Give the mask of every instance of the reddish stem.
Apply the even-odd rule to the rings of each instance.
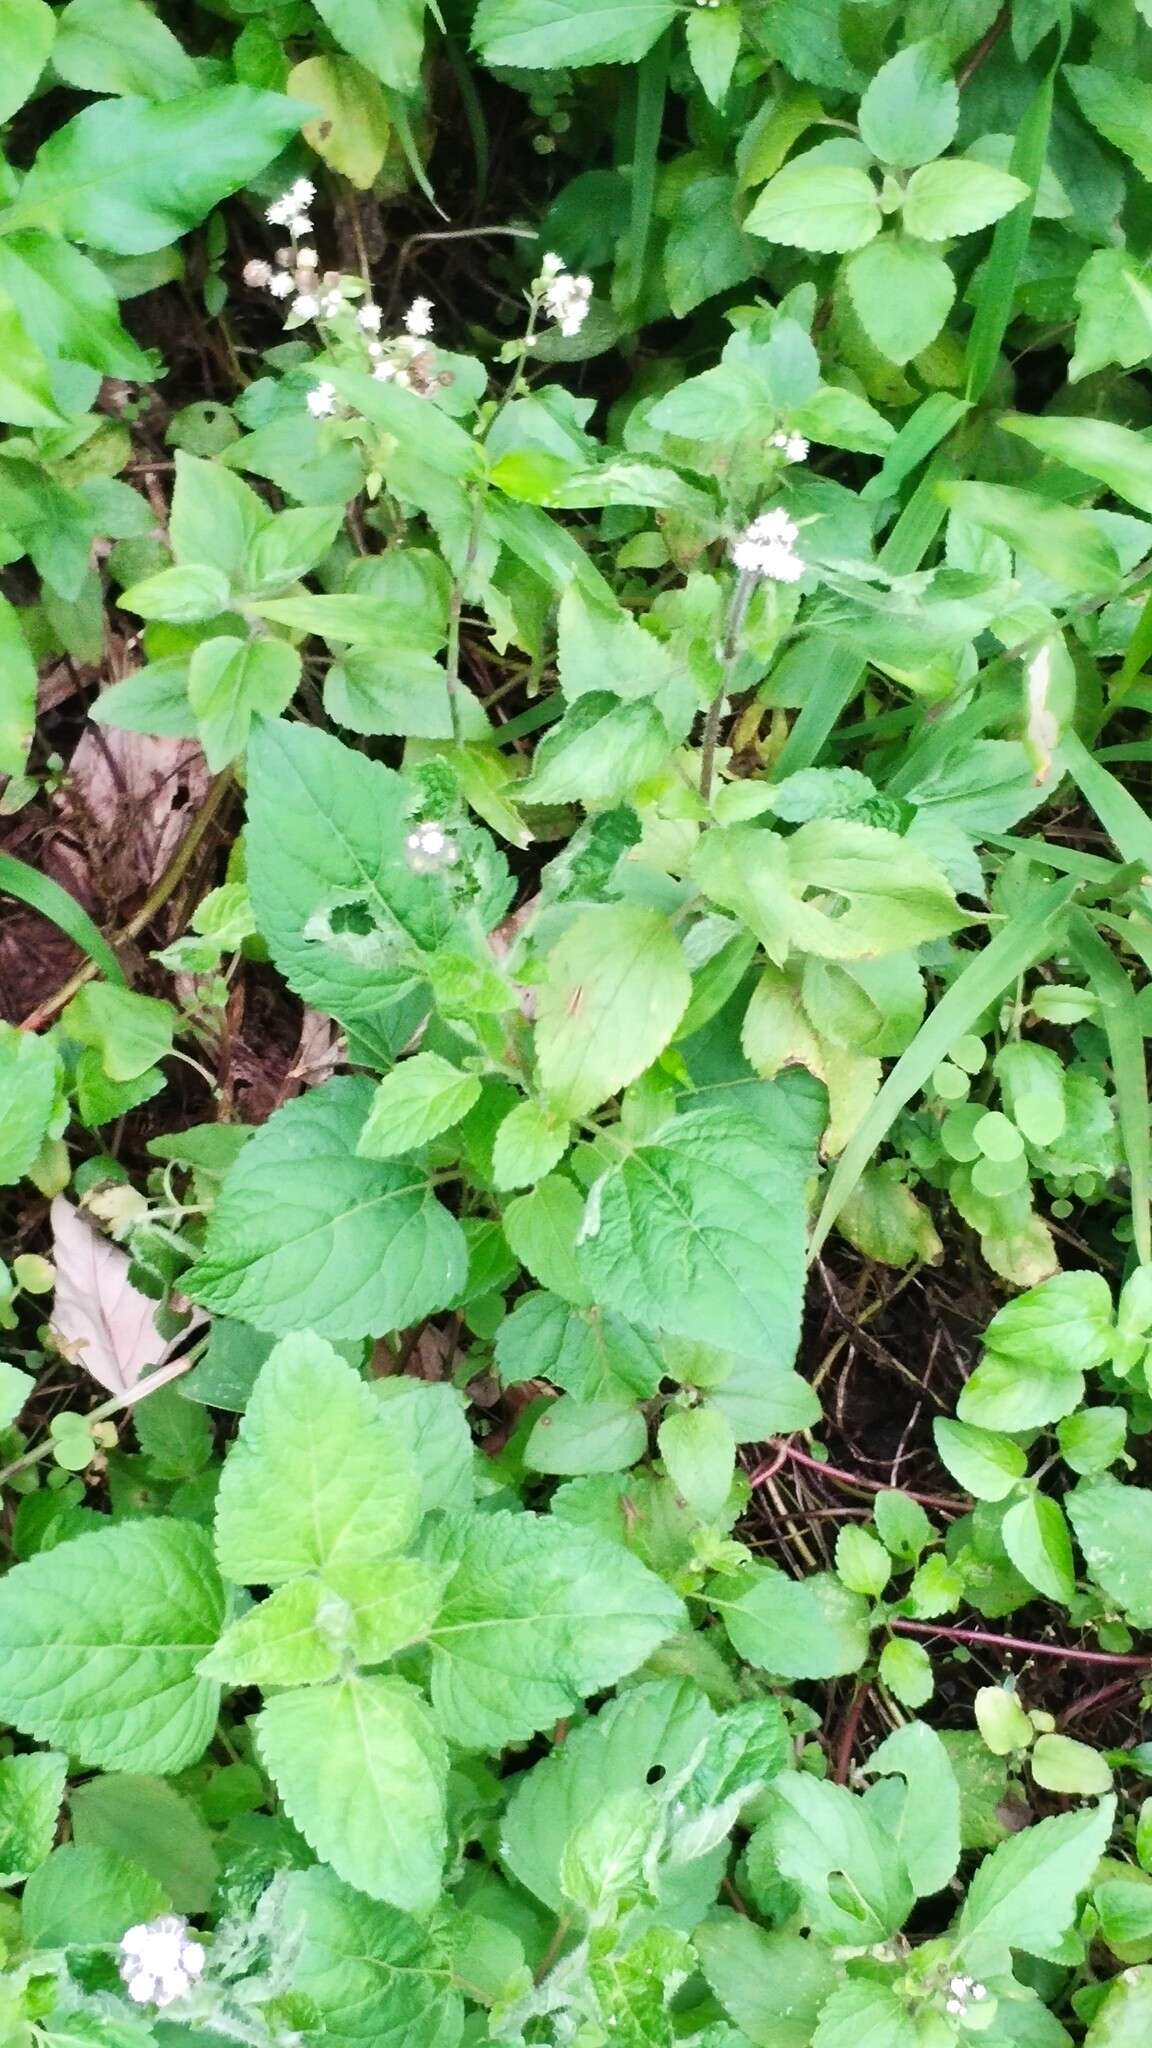
[[[783,1454],[750,1474],[750,1485],[755,1486],[774,1475],[786,1459],[849,1488],[877,1494],[897,1489],[923,1506],[950,1512],[967,1511],[967,1501],[955,1496],[945,1496],[913,1491],[906,1487],[894,1489],[888,1483],[850,1472],[804,1453],[790,1444],[781,1447]]]
[[[848,1784],[854,1747],[863,1710],[870,1691],[869,1683],[861,1682],[856,1688],[849,1706],[838,1743],[834,1775],[835,1784],[842,1786]]]
[[[1047,1657],[1097,1666],[1146,1669],[1152,1676],[1152,1656],[1128,1655],[1036,1642],[1014,1636],[983,1632],[977,1629],[916,1622],[897,1617],[889,1620],[888,1625],[894,1633],[929,1638],[941,1638],[982,1648],[1013,1650],[1032,1656]]]
[[[1130,1694],[1134,1689],[1134,1681],[1128,1677],[1113,1681],[1087,1696],[1074,1700],[1058,1717],[1058,1726],[1063,1727],[1075,1719],[1081,1718],[1097,1708]]]

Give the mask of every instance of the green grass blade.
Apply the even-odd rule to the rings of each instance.
[[[1152,1136],[1144,1045],[1132,979],[1085,913],[1077,910],[1070,920],[1071,951],[1100,1002],[1112,1066],[1121,1139],[1129,1172],[1134,1241],[1141,1263],[1152,1263]],[[1114,927],[1122,930],[1124,920],[1110,920]]]
[[[1043,953],[1075,893],[1078,883],[1067,879],[1046,886],[974,956],[928,1016],[912,1042],[892,1068],[870,1108],[835,1166],[811,1237],[810,1256],[815,1257],[870,1160],[902,1109],[922,1088],[958,1038],[970,1030],[983,1011]]]
[[[1030,187],[1029,195],[998,223],[983,273],[977,306],[967,345],[966,395],[972,403],[981,399],[993,375],[1011,315],[1017,281],[1030,234],[1038,185],[1046,160],[1056,77],[1069,30],[1062,26],[1056,52],[1020,124],[1008,169]]]
[[[1152,820],[1140,804],[1109,771],[1098,762],[1075,733],[1069,732],[1062,737],[1061,752],[1066,768],[1086,801],[1126,862],[1139,862],[1146,874],[1152,874]]]
[[[664,35],[637,67],[635,107],[631,141],[631,200],[628,238],[620,260],[617,289],[613,295],[621,312],[626,316],[633,312],[642,292],[655,203],[659,147],[662,133],[670,55],[669,37]]]
[[[12,896],[57,925],[95,964],[110,981],[119,986],[127,986],[127,979],[111,946],[89,916],[70,894],[52,879],[11,855],[0,855],[0,892]]]

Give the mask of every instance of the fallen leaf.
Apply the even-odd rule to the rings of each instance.
[[[88,725],[71,759],[66,786],[58,801],[63,816],[69,817],[78,803],[101,831],[109,853],[130,864],[133,872],[119,876],[120,892],[126,895],[139,886],[150,887],[169,864],[211,782],[203,755],[196,741],[156,737]]]
[[[172,1346],[155,1326],[156,1303],[140,1292],[129,1280],[129,1256],[94,1229],[66,1198],[58,1196],[50,1206],[54,1241],[52,1257],[57,1277],[50,1326],[64,1356],[87,1371],[108,1393],[124,1393],[134,1386],[144,1372],[164,1362]]]

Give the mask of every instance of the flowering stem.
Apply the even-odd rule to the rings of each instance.
[[[729,693],[732,676],[739,653],[742,630],[748,607],[757,578],[753,571],[743,570],[739,575],[732,596],[721,654],[722,664],[722,679],[716,694],[708,708],[702,742],[699,793],[704,802],[709,802],[713,782],[715,757],[724,705]]]

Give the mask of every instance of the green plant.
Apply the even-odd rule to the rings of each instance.
[[[1146,277],[1152,25],[1146,5],[667,0],[221,0],[183,11],[134,0],[3,0],[0,174],[0,814],[17,828],[0,887],[81,950],[0,1032],[0,1185],[11,1191],[12,1259],[0,1269],[0,1471],[9,1566],[0,1586],[0,2039],[16,2048],[293,2048],[301,2042],[749,2048],[1129,2047],[1152,2016],[1152,1756],[1109,1716],[1149,1689],[1152,1153],[1144,1046],[1149,1012],[1150,301]],[[94,917],[27,857],[75,783],[68,692],[37,707],[37,667],[67,660],[101,744],[203,753],[193,822],[144,887]],[[237,1092],[236,1031],[254,1001],[300,1047],[259,1097]],[[890,1441],[838,1364],[846,1348],[889,1370]],[[891,1321],[931,1269],[956,1290],[930,1329]],[[806,1275],[816,1262],[839,1334],[803,1342]],[[900,1483],[908,1446],[938,1479]]]

